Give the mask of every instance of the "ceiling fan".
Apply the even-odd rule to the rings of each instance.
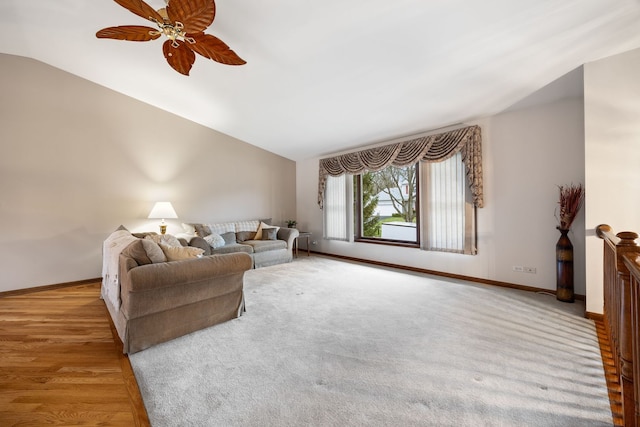
[[[228,65],[242,65],[247,62],[242,59],[221,40],[213,35],[205,34],[204,30],[211,25],[214,19],[216,9],[214,0],[166,0],[166,7],[156,11],[142,0],[113,0],[118,4],[139,16],[155,23],[159,29],[150,27],[133,25],[110,27],[100,30],[95,34],[99,38],[107,38],[132,41],[148,41],[157,39],[163,34],[168,38],[163,45],[163,53],[169,65],[178,72],[184,75],[188,75],[195,60],[195,52],[204,57]]]

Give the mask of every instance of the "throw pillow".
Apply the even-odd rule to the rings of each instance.
[[[255,236],[254,235],[255,240],[261,240],[262,238],[262,231],[263,227],[268,227],[268,224],[265,223],[261,221],[257,229]]]
[[[132,235],[138,238],[143,239],[147,236],[154,235],[159,235],[155,232],[140,232],[138,233],[132,233]]]
[[[250,231],[241,231],[236,233],[236,238],[237,242],[243,242],[248,240],[252,240],[255,238],[256,232]]]
[[[169,246],[163,243],[158,244],[162,250],[167,258],[168,261],[176,261],[185,259],[196,258],[200,256],[204,253],[204,249],[193,247],[184,247],[180,246],[180,247]]]
[[[262,240],[277,240],[277,234],[278,228],[274,227],[271,227],[267,228],[263,228],[262,231]]]
[[[222,236],[216,233],[211,233],[211,234],[205,237],[204,238],[204,239],[211,247],[215,249],[224,246],[226,242],[225,241]]]
[[[205,237],[212,233],[208,224],[194,224],[194,227],[197,235],[204,238]]]
[[[180,224],[182,225],[184,232],[185,233],[190,235],[194,235],[196,234],[196,230],[194,224],[184,223]]]
[[[236,243],[236,233],[234,232],[225,232],[227,233],[222,233],[221,236],[224,240],[225,241],[225,245],[228,245]]]
[[[149,235],[145,237],[145,239],[149,239],[153,241],[158,244],[162,243],[168,245],[168,246],[181,247],[182,245],[178,239],[174,236],[169,234],[165,234],[163,235]]]
[[[152,240],[144,238],[146,239],[141,239],[142,245],[148,257],[152,263],[159,263],[166,262],[167,258],[159,245]]]
[[[134,259],[139,266],[144,265],[151,264],[152,261],[147,254],[144,248],[142,239],[137,239],[124,249],[121,253],[122,255],[130,257]],[[152,241],[151,243],[155,245]]]

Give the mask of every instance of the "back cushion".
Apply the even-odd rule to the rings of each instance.
[[[209,224],[209,226],[210,232],[219,234],[221,235],[228,232],[233,232],[234,234],[237,230],[236,229],[235,223],[218,223],[214,224]]]
[[[235,223],[235,227],[237,228],[235,230],[237,234],[237,232],[248,231],[256,232],[260,224],[260,220],[253,220],[251,221],[240,221]]]
[[[243,242],[245,241],[254,239],[256,232],[254,231],[241,231],[236,233],[236,238],[237,242]]]
[[[151,264],[152,262],[145,250],[141,239],[136,239],[123,250],[121,254],[127,257],[134,259],[138,265],[142,265]]]
[[[152,240],[146,238],[141,240],[142,245],[148,257],[152,263],[161,263],[167,261],[166,257],[163,252],[159,245]]]

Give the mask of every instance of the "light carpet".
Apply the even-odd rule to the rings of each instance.
[[[559,303],[554,296],[453,281],[315,256],[247,272],[245,278],[246,314],[240,318],[208,328],[131,355],[130,359],[153,426],[596,426],[611,426],[612,421],[600,353],[593,322],[582,317],[582,305]]]

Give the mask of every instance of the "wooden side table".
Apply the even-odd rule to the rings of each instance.
[[[299,239],[305,239],[306,237],[306,242],[307,256],[310,256],[310,238],[312,233],[311,232],[299,231],[299,235],[294,239],[294,253],[295,257],[298,257],[299,241]]]

